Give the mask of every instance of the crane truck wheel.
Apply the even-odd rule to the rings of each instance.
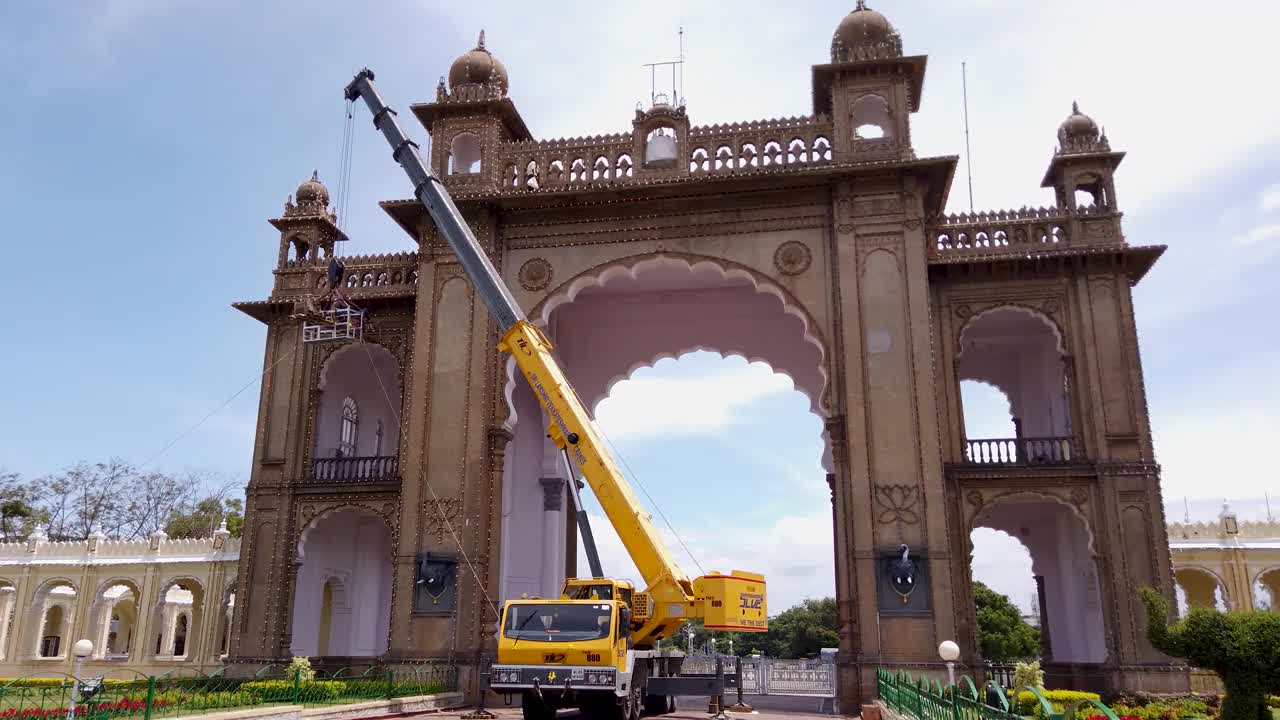
[[[670,698],[664,695],[650,694],[644,695],[644,715],[661,715],[670,712],[669,708]]]

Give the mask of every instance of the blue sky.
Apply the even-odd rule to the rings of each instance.
[[[0,5],[0,70],[8,111],[0,114],[0,207],[5,221],[7,336],[0,359],[9,411],[0,420],[0,465],[35,477],[77,460],[118,456],[143,463],[261,371],[264,329],[228,304],[267,295],[279,237],[266,221],[313,168],[334,180],[342,128],[341,88],[360,66],[373,66],[387,101],[399,108],[433,97],[436,80],[484,27],[491,48],[511,70],[511,94],[536,137],[623,131],[650,84],[641,64],[674,56],[679,24],[686,37],[685,95],[695,124],[804,114],[810,106],[809,66],[824,61],[833,29],[853,0],[785,4],[760,1],[541,4],[408,2],[384,3],[102,0],[78,3],[11,2]],[[873,2],[901,31],[907,51],[930,55],[922,112],[913,117],[913,139],[920,155],[961,154],[960,61],[967,61],[976,205],[990,209],[1051,202],[1038,183],[1072,99],[1105,126],[1114,146],[1129,153],[1116,178],[1129,242],[1171,248],[1135,292],[1148,398],[1169,498],[1259,497],[1280,485],[1268,452],[1280,430],[1280,343],[1271,309],[1280,301],[1280,100],[1255,70],[1274,66],[1271,33],[1278,11],[1249,2],[1074,2]],[[708,557],[755,537],[778,538],[826,512],[826,490],[812,444],[817,426],[799,395],[732,359],[697,358],[641,371],[636,379],[686,380],[746,372],[765,390],[732,405],[733,423],[677,436],[619,430],[614,438],[682,534],[702,533]],[[411,249],[375,202],[408,195],[404,179],[362,113],[355,136],[348,253]],[[256,385],[154,462],[161,469],[203,468],[226,478],[246,478],[258,399]],[[708,513],[703,502],[744,488],[753,502]],[[795,592],[823,593],[831,575],[817,572]],[[617,386],[618,418],[645,412],[643,402],[625,408],[625,385]],[[811,477],[793,492],[778,477]],[[1001,423],[994,401],[980,422]],[[958,183],[950,207],[968,205]]]

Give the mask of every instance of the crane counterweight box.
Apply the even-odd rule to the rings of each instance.
[[[694,582],[695,595],[706,600],[703,604],[705,610],[704,625],[707,629],[752,632],[763,632],[768,630],[766,594],[766,585],[763,575],[734,569],[729,575],[715,573],[697,578]]]

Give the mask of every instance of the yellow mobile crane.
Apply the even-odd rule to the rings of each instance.
[[[727,575],[712,573],[692,580],[677,566],[605,445],[587,409],[565,377],[544,334],[525,317],[438,178],[422,162],[415,144],[402,133],[393,111],[383,103],[372,83],[374,74],[364,68],[344,90],[349,102],[363,98],[398,162],[413,183],[415,196],[425,207],[499,325],[500,349],[512,356],[551,419],[547,434],[585,478],[647,585],[639,591],[628,582],[604,577],[571,471],[569,478],[593,578],[567,580],[560,598],[507,600],[502,610],[496,663],[491,668],[489,684],[495,691],[521,695],[526,720],[548,720],[558,707],[579,707],[596,716],[618,720],[636,720],[643,710],[653,715],[672,711],[676,695],[719,695],[725,678],[680,674],[681,657],[658,651],[658,640],[673,636],[690,618],[701,618],[708,629],[759,632],[768,630],[764,576],[737,570]]]

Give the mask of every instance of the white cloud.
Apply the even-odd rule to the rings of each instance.
[[[664,435],[721,434],[729,430],[743,410],[767,396],[795,388],[791,380],[762,363],[732,364],[725,362],[711,374],[668,376],[659,369],[641,369],[631,378],[615,385],[606,399],[599,404],[596,415],[598,421],[611,438],[659,437]]]
[[[1007,533],[987,528],[976,528],[972,534],[973,550],[972,576],[974,580],[982,582],[995,591],[1008,597],[1025,612],[1030,612],[1032,598],[1037,593],[1033,575],[1032,560],[1028,551],[1023,544]]]
[[[1274,183],[1263,189],[1261,194],[1258,206],[1259,212],[1264,213],[1272,212],[1280,209],[1280,183]]]
[[[1162,488],[1166,498],[1193,497],[1257,497],[1276,488],[1273,457],[1270,451],[1280,434],[1280,412],[1271,407],[1226,408],[1222,410],[1190,409],[1170,414],[1162,419],[1153,429],[1156,457],[1162,468]]]
[[[1280,240],[1280,223],[1271,223],[1256,226],[1234,237],[1233,241],[1236,245],[1248,247],[1270,241],[1275,241]]]

